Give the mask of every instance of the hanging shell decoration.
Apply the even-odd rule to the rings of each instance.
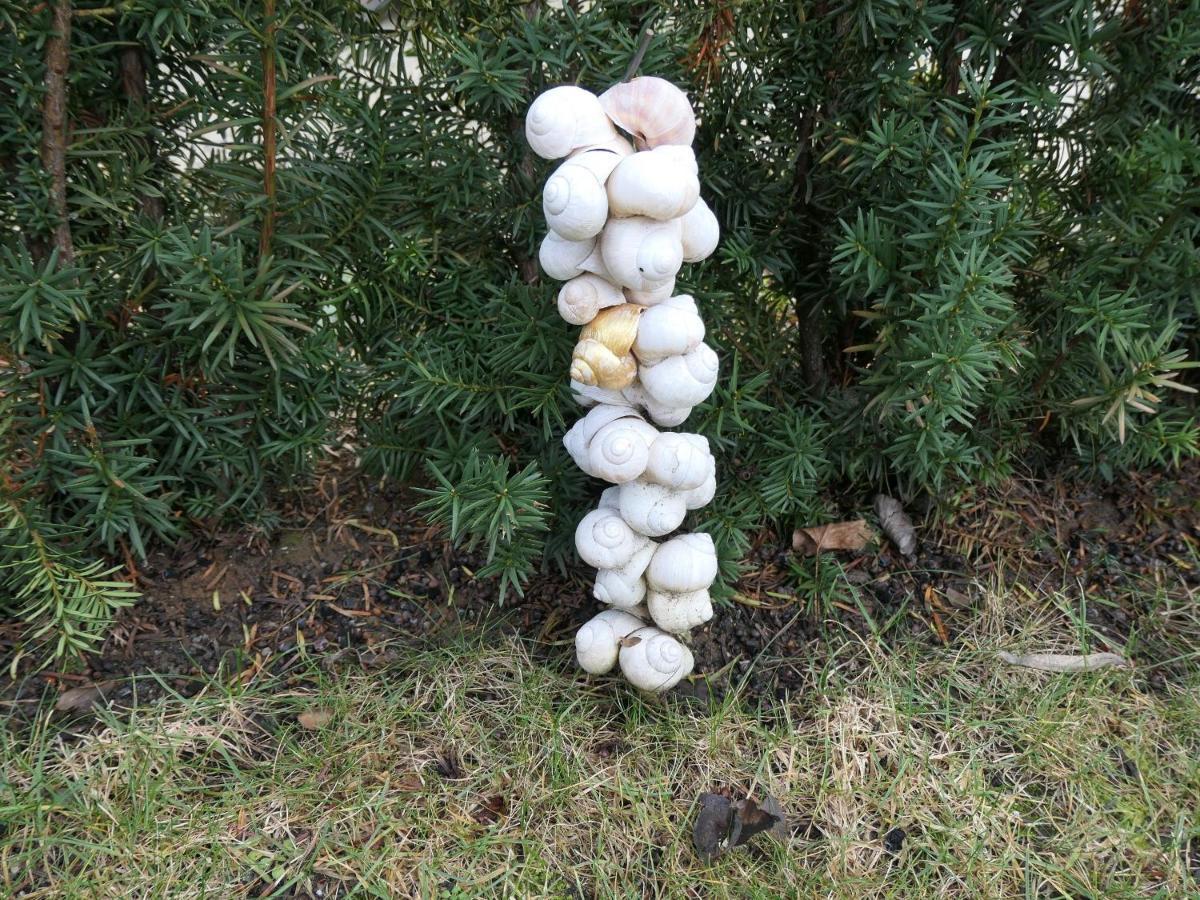
[[[544,185],[543,208],[549,229],[538,256],[545,274],[564,283],[557,293],[557,310],[568,324],[582,326],[570,366],[572,389],[587,413],[564,435],[564,446],[581,470],[612,485],[579,524],[574,538],[580,558],[598,570],[593,594],[606,607],[576,634],[576,657],[581,668],[594,675],[618,669],[637,688],[653,692],[667,691],[690,673],[695,661],[685,642],[689,631],[713,618],[709,589],[717,574],[717,556],[709,534],[677,533],[689,512],[710,503],[716,491],[715,465],[707,440],[700,435],[659,430],[681,425],[714,388],[718,371],[717,354],[704,342],[705,328],[693,297],[674,292],[681,265],[701,261],[715,250],[720,234],[716,217],[702,198],[693,144],[697,121],[686,94],[662,78],[640,77],[614,86],[599,96],[577,86],[552,87],[535,99],[526,116],[526,136],[533,151],[545,159],[565,159]]]

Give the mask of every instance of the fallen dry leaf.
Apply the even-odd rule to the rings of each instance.
[[[732,821],[733,810],[729,798],[718,794],[702,793],[699,798],[701,807],[693,829],[693,844],[702,860],[708,862],[725,852],[729,846],[728,839]]]
[[[480,824],[494,824],[508,813],[508,801],[502,796],[497,794],[484,798],[472,813],[472,818]]]
[[[775,796],[767,795],[760,805],[762,811],[774,817],[775,821],[769,828],[770,834],[778,840],[787,841],[790,836],[788,821],[781,804]]]
[[[875,497],[875,511],[885,535],[894,543],[902,555],[909,556],[915,552],[917,543],[914,526],[898,501],[890,497],[880,494]]]
[[[327,603],[327,608],[343,616],[351,618],[356,618],[371,617],[375,615],[375,612],[371,610],[347,609],[331,603]]]
[[[111,690],[118,682],[110,681],[77,686],[62,693],[55,702],[55,711],[65,713],[85,713],[90,711],[97,702],[103,700],[106,692]]]
[[[701,808],[693,830],[693,843],[702,860],[709,862],[734,847],[745,844],[758,834],[765,831],[782,841],[788,838],[786,817],[778,800],[769,795],[760,803],[751,798],[732,800],[720,794],[704,793],[700,795]]]
[[[794,550],[808,557],[826,551],[859,551],[874,537],[872,531],[863,519],[828,524],[797,529],[793,534],[792,545]]]
[[[424,783],[420,775],[415,772],[407,772],[400,776],[395,786],[397,791],[404,792],[418,792],[424,788]]]
[[[332,711],[326,708],[317,707],[300,713],[297,717],[298,723],[304,728],[308,730],[319,730],[328,725],[331,720],[333,715]]]
[[[943,596],[952,606],[960,609],[964,609],[971,606],[973,601],[970,596],[952,587],[945,587],[943,590]]]
[[[1124,657],[1114,653],[1100,652],[1083,655],[1066,655],[1046,653],[1038,653],[1019,655],[1001,651],[996,654],[1000,660],[1011,665],[1026,667],[1048,672],[1067,673],[1098,670],[1108,667],[1129,667],[1129,662]]]

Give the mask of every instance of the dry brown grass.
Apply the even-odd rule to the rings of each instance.
[[[934,651],[862,641],[832,644],[816,690],[760,717],[731,699],[712,712],[637,697],[615,681],[596,684],[539,664],[516,642],[425,653],[391,672],[328,677],[304,688],[264,684],[161,705],[81,736],[62,735],[42,721],[34,736],[3,732],[8,830],[0,840],[0,891],[32,897],[92,896],[201,897],[332,895],[450,897],[1179,897],[1199,895],[1200,705],[1197,680],[1152,691],[1138,670],[1057,677],[1003,666],[994,659],[997,648],[1078,650],[1078,634],[1061,624],[1061,600],[995,590],[956,649]],[[790,813],[798,833],[787,846],[764,840],[705,867],[690,848],[690,826],[699,792],[716,788],[777,795]],[[333,712],[328,726],[301,730],[295,716],[317,706]],[[907,835],[898,855],[885,851],[883,836],[897,826]]]

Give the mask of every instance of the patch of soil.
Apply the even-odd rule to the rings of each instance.
[[[479,561],[448,544],[441,533],[412,512],[412,497],[403,491],[384,494],[359,479],[328,474],[311,490],[293,495],[282,511],[291,528],[269,539],[252,532],[197,537],[153,556],[137,574],[145,599],[121,615],[102,649],[79,673],[42,672],[11,685],[6,696],[19,700],[83,684],[118,681],[105,698],[118,706],[149,701],[167,689],[186,694],[200,684],[198,675],[216,673],[230,681],[288,669],[303,653],[319,655],[327,667],[347,658],[368,668],[394,660],[405,642],[429,644],[468,629],[505,628],[522,634],[544,658],[569,665],[575,630],[599,609],[590,595],[590,570],[581,565],[567,578],[544,574],[499,607],[494,584],[474,578]],[[715,621],[690,636],[699,676],[681,685],[680,693],[706,701],[736,686],[752,700],[786,696],[812,686],[827,626],[949,645],[976,613],[973,585],[998,571],[1044,587],[1083,586],[1089,623],[1121,647],[1136,629],[1143,653],[1155,646],[1142,606],[1147,582],[1188,594],[1200,587],[1200,463],[1169,475],[1131,475],[1107,487],[1055,479],[1041,484],[1012,480],[1001,489],[974,492],[953,518],[919,529],[920,543],[912,558],[903,558],[888,544],[837,557],[845,574],[834,589],[803,587],[796,578],[790,541],[773,534],[760,535],[731,601],[719,604]],[[1175,645],[1165,639],[1152,678],[1169,679],[1182,674],[1167,658]],[[161,678],[131,681],[126,676],[151,673]]]

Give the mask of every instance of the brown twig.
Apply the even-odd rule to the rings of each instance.
[[[275,172],[276,166],[276,87],[275,40],[277,25],[275,17],[275,0],[264,0],[265,6],[264,13],[266,21],[265,39],[262,51],[264,108],[263,114],[264,188],[266,199],[266,207],[260,235],[259,256],[263,258],[270,254],[276,206]]]
[[[147,97],[147,78],[144,49],[139,46],[122,48],[119,59],[119,70],[122,92],[141,115],[145,110]],[[139,195],[139,203],[143,214],[156,222],[162,222],[165,212],[162,198],[142,191]],[[151,157],[155,156],[153,142],[148,138],[142,138]]]
[[[635,75],[644,58],[655,33],[652,26],[654,20],[650,20],[645,25],[641,33],[638,46],[621,81],[626,83]]]
[[[509,129],[513,141],[523,148],[520,158],[509,174],[516,195],[536,197],[536,190],[534,186],[536,178],[535,164],[532,152],[524,140],[524,121],[522,117],[515,115],[509,119]],[[512,251],[522,282],[530,285],[538,283],[539,277],[538,260],[524,249],[519,243],[513,242]],[[541,0],[531,0],[522,9],[527,22],[533,22],[541,10],[542,4]],[[524,80],[524,86],[528,88],[529,80],[527,76]]]
[[[47,422],[46,391],[45,377],[38,377],[38,395],[39,417],[42,422]],[[44,452],[45,445],[50,435],[50,430],[44,427],[39,429],[34,456],[34,461],[40,461]]]
[[[101,7],[79,9],[74,11],[73,15],[78,18],[89,17],[108,17],[115,16],[131,8],[132,4],[126,3],[119,4]]]
[[[803,109],[798,125],[797,154],[793,169],[792,205],[801,224],[798,232],[803,236],[804,262],[809,261],[816,238],[813,212],[810,208],[812,136],[818,110],[814,105]],[[828,382],[824,356],[824,333],[821,316],[822,306],[820,298],[805,300],[798,292],[794,299],[794,307],[797,318],[800,355],[806,383],[810,390],[821,393]]]
[[[54,33],[46,42],[45,58],[46,62],[45,87],[46,91],[43,103],[43,127],[41,147],[41,162],[51,178],[50,197],[51,205],[57,219],[53,232],[53,246],[58,252],[58,265],[65,268],[73,265],[75,256],[68,215],[66,173],[67,127],[67,80],[71,34],[72,7],[70,0],[56,0],[52,9]]]
[[[958,94],[961,83],[961,74],[962,54],[957,45],[964,37],[963,31],[956,27],[952,31],[944,49],[941,59],[941,71],[943,78],[943,86],[944,94],[948,97],[954,97]]]
[[[522,155],[510,172],[510,178],[514,184],[514,190],[520,196],[536,195],[533,186],[536,179],[535,165],[532,153],[524,142],[524,122],[521,117],[514,115],[509,120],[510,133],[514,142],[523,147]],[[539,279],[538,260],[514,241],[512,250],[522,282],[526,284],[536,284]]]

